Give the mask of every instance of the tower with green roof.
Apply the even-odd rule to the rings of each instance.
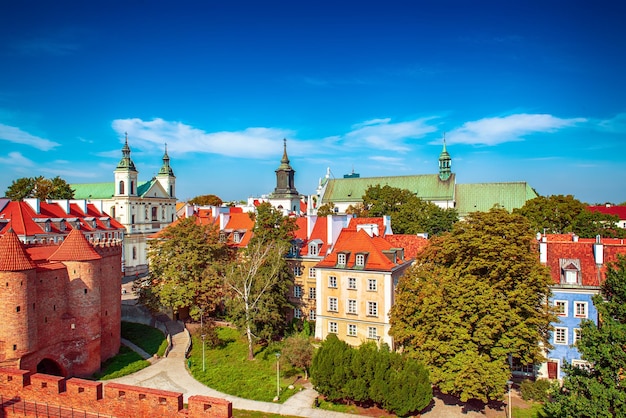
[[[443,148],[441,153],[439,157],[439,177],[441,181],[446,181],[450,178],[451,174],[451,158],[446,148],[445,136],[444,135],[443,144]]]

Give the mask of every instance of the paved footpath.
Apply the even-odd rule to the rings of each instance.
[[[304,417],[327,418],[356,417],[357,415],[321,410],[313,407],[314,401],[318,394],[310,385],[292,396],[282,404],[249,400],[240,398],[222,393],[208,387],[199,382],[192,377],[185,365],[185,350],[189,343],[189,336],[181,322],[170,321],[165,324],[172,339],[172,349],[167,357],[154,360],[152,365],[133,374],[108,381],[138,386],[178,392],[183,394],[184,402],[187,402],[189,397],[195,395],[202,395],[229,400],[232,404],[234,409],[259,411],[276,414]],[[465,418],[484,417],[479,411],[462,411],[460,407],[453,405],[446,405],[439,399],[435,398],[435,405],[422,415],[429,418],[450,418],[461,417]],[[132,348],[133,344],[123,341]]]

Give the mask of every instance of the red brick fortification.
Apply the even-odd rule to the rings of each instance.
[[[157,417],[168,418],[198,418],[211,417],[228,418],[232,417],[232,404],[226,400],[202,396],[191,396],[188,401],[188,408],[183,407],[183,393],[152,389],[114,383],[104,383],[75,378],[68,379],[16,369],[0,369],[0,394],[1,398],[0,415],[6,417],[43,416],[60,416],[59,411],[69,415],[73,410],[76,416],[84,416],[153,418]]]

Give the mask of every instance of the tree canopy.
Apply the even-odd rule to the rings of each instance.
[[[212,194],[206,195],[200,195],[193,198],[188,201],[188,203],[203,206],[221,206],[223,202],[222,199],[217,196]]]
[[[352,212],[360,217],[377,217],[387,215],[391,216],[393,233],[402,234],[409,234],[426,233],[430,236],[435,236],[451,230],[453,225],[458,219],[458,215],[455,209],[443,209],[431,202],[424,201],[408,190],[393,187],[376,185],[368,188],[363,198],[363,205],[352,208]]]
[[[569,233],[574,233],[583,238],[592,238],[598,235],[605,237],[626,237],[626,231],[616,226],[620,218],[616,216],[589,211],[586,204],[576,199],[571,195],[552,195],[546,197],[542,196],[529,200],[520,209],[515,209],[514,213],[521,214],[527,218],[535,232],[560,234]]]
[[[543,360],[541,344],[549,348],[548,337],[550,324],[555,318],[545,302],[550,294],[549,286],[551,279],[548,270],[540,264],[535,247],[534,234],[526,218],[493,208],[490,212],[475,212],[453,226],[451,233],[433,239],[411,269],[399,280],[395,303],[391,310],[391,334],[398,345],[421,361],[429,368],[431,380],[442,392],[460,397],[462,401],[477,399],[484,401],[501,398],[505,394],[506,382],[510,378],[509,355],[523,364],[532,364]]]
[[[600,321],[598,325],[590,320],[582,320],[580,338],[576,344],[582,358],[591,364],[588,368],[563,365],[566,373],[561,389],[553,394],[551,403],[545,404],[545,411],[549,417],[626,417],[626,267],[626,257],[622,256],[608,268],[606,279],[601,288],[601,294],[593,296],[593,302],[598,311]]]
[[[58,176],[51,179],[44,178],[42,175],[37,177],[26,177],[15,180],[12,183],[7,189],[4,196],[15,201],[20,201],[26,198],[37,198],[41,200],[52,199],[73,199],[74,195],[74,191],[66,181]]]
[[[141,278],[136,281],[135,288],[139,295],[139,302],[153,308],[163,306],[171,308],[175,311],[189,306],[191,317],[198,318],[201,312],[208,314],[214,313],[222,304],[224,294],[223,281],[226,265],[232,257],[230,250],[225,244],[219,241],[219,232],[216,226],[196,223],[196,217],[189,217],[163,230],[159,238],[149,242],[148,254],[151,272],[149,278]]]

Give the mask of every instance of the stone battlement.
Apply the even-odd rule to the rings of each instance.
[[[89,413],[107,416],[149,418],[156,417],[171,418],[204,418],[211,417],[228,418],[232,417],[232,403],[227,400],[203,396],[191,396],[188,400],[188,408],[184,408],[182,393],[113,383],[105,383],[76,378],[65,378],[26,371],[18,369],[0,369],[0,394],[4,402],[0,407],[0,416],[10,416],[10,406],[17,401],[33,402],[80,410]]]

